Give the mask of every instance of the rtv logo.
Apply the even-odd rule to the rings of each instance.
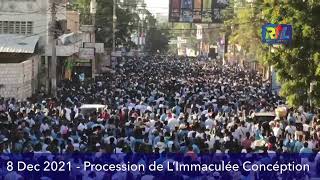
[[[278,24],[280,25],[274,24],[267,24],[262,27],[262,40],[264,43],[273,44],[286,44],[291,42],[292,38],[292,27],[291,25],[283,24]]]

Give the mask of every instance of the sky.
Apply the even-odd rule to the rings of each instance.
[[[169,8],[169,0],[145,0],[145,1],[147,5],[148,10],[154,14],[160,13],[161,15],[168,16]]]

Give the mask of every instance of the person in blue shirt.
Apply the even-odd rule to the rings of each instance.
[[[287,118],[288,123],[293,124],[295,124],[296,120],[294,116],[293,117],[293,112],[290,112]]]
[[[290,152],[294,152],[295,145],[297,141],[296,140],[292,138],[291,140],[290,138],[290,141],[288,145],[289,149]]]
[[[299,135],[299,140],[295,142],[294,149],[293,151],[296,153],[299,153],[301,149],[302,149],[304,145],[303,146],[302,139],[304,137],[300,136]]]
[[[312,149],[308,148],[308,142],[305,142],[303,148],[300,149],[300,154],[308,154],[313,153]]]
[[[176,105],[174,108],[175,110],[175,115],[178,116],[180,115],[181,111],[182,108],[177,104]]]
[[[167,117],[167,115],[168,114],[164,113],[160,116],[160,120],[163,121],[165,121]]]

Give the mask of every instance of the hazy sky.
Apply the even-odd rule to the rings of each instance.
[[[162,15],[168,15],[169,9],[169,0],[145,0],[146,3],[148,8],[153,14],[160,13]]]

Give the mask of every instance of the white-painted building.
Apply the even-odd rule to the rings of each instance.
[[[38,86],[39,78],[38,78],[41,71],[41,67],[46,67],[46,62],[44,64],[45,50],[50,38],[49,34],[51,17],[51,2],[61,2],[57,7],[57,21],[66,21],[66,0],[0,0],[0,97],[14,97],[20,99],[25,99],[35,93]],[[41,74],[41,78],[46,76]]]
[[[51,18],[51,0],[0,0],[0,34],[19,34],[29,36],[36,35],[40,35],[39,47],[44,47],[49,39],[49,30]],[[58,5],[57,12],[57,21],[62,20],[66,20],[66,8],[65,4],[66,0],[53,0],[56,2],[62,2]]]

